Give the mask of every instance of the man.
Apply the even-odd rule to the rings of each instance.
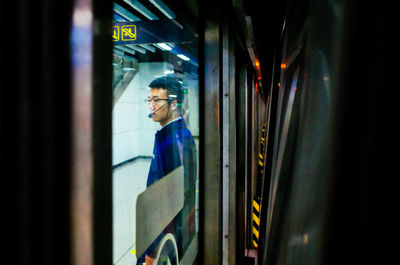
[[[191,133],[187,128],[184,120],[181,116],[184,93],[181,84],[174,75],[167,75],[154,80],[149,84],[150,90],[149,95],[147,100],[150,112],[149,117],[155,122],[157,122],[163,127],[156,132],[153,150],[153,157],[150,166],[147,182],[148,187],[178,167],[183,165],[184,169],[184,192],[185,196],[183,208],[163,232],[173,233],[177,242],[179,255],[181,256],[195,234],[195,196],[197,169],[196,149],[194,140]],[[158,239],[154,242],[146,252],[145,257],[146,265],[153,264],[157,245],[162,237],[162,233]],[[142,256],[139,262],[143,260]]]

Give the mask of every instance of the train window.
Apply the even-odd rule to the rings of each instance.
[[[185,4],[176,5],[173,1],[160,0],[140,1],[114,0],[113,5],[113,104],[112,117],[113,121],[112,136],[113,150],[113,264],[193,264],[197,255],[198,209],[198,164],[199,130],[198,64],[197,57],[198,48],[197,19],[195,8],[188,9]]]

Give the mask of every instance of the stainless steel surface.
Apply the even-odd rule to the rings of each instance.
[[[251,77],[251,81],[249,90],[251,90],[251,100],[250,111],[251,119],[249,124],[251,135],[251,146],[249,151],[251,156],[249,172],[250,188],[250,193],[247,199],[251,202],[251,206],[249,209],[248,220],[250,228],[249,233],[250,235],[248,245],[250,249],[254,249],[253,240],[253,215],[254,211],[253,203],[254,197],[256,193],[257,173],[258,158],[259,138],[258,136],[259,132],[259,126],[258,119],[259,115],[258,108],[258,94],[255,87],[255,80],[257,80],[256,74],[252,73]]]
[[[297,82],[298,78],[299,70],[297,70],[294,75],[291,84],[287,86],[282,86],[281,90],[290,90],[289,94],[289,98],[286,106],[285,106],[285,114],[282,121],[281,136],[280,134],[279,148],[277,151],[275,168],[274,175],[275,177],[271,183],[270,203],[269,207],[270,211],[268,218],[268,222],[267,233],[270,233],[270,228],[271,220],[273,216],[273,206],[275,201],[279,180],[280,173],[282,169],[283,157],[285,153],[287,140],[293,107],[296,87],[298,86]],[[283,101],[283,97],[284,93],[280,93],[281,101]]]
[[[255,37],[253,30],[254,26],[253,27],[252,17],[248,15],[248,11],[246,9],[247,1],[241,0],[232,0],[233,8],[235,12],[241,28],[241,32],[243,32],[245,45],[249,56],[252,62],[255,71],[257,75],[257,77],[261,77],[261,71],[259,67],[259,54],[258,49],[260,48],[256,46]],[[254,2],[253,5],[257,5]]]
[[[249,218],[248,217],[249,212],[252,206],[249,199],[248,199],[251,194],[249,194],[249,179],[251,176],[249,173],[249,156],[250,142],[251,136],[249,132],[249,95],[251,92],[248,85],[249,83],[248,76],[250,75],[247,68],[244,73],[243,87],[241,89],[245,90],[243,96],[244,98],[242,102],[244,103],[244,122],[243,126],[244,134],[244,140],[245,142],[243,146],[244,150],[244,170],[243,174],[244,184],[244,193],[245,209],[243,217],[244,219],[244,243],[246,250],[248,246],[248,242],[250,242],[251,232],[250,227],[251,229],[251,223],[248,222]]]
[[[71,37],[72,57],[72,132],[72,152],[71,156],[72,168],[71,191],[71,212],[72,218],[71,222],[72,230],[72,263],[76,265],[84,265],[93,264],[94,248],[92,229],[94,219],[93,204],[94,204],[92,195],[93,189],[93,162],[94,158],[92,153],[93,143],[92,134],[93,114],[92,110],[93,104],[93,82],[92,78],[93,44],[93,16],[91,3],[87,0],[79,0],[74,3]]]
[[[222,190],[222,265],[227,265],[230,253],[229,248],[229,240],[230,236],[229,231],[229,226],[230,218],[229,214],[230,198],[229,194],[230,180],[229,176],[230,168],[230,158],[229,154],[230,134],[229,126],[230,112],[231,111],[229,101],[229,59],[230,55],[229,50],[229,32],[228,27],[224,22],[222,29],[222,94],[222,140]]]
[[[202,242],[203,256],[203,264],[215,265],[220,264],[221,257],[220,238],[221,233],[220,224],[220,198],[221,180],[220,141],[220,81],[220,64],[219,60],[220,56],[220,32],[219,23],[211,20],[206,20],[205,29],[204,58],[205,62],[204,76],[205,74],[204,87],[204,113],[202,118],[204,126],[203,141],[204,145],[203,154],[204,161],[203,176],[200,176],[200,182],[203,181],[203,238]]]
[[[229,91],[229,131],[229,160],[230,164],[229,169],[229,184],[228,188],[229,204],[229,226],[228,231],[229,235],[228,239],[229,249],[228,265],[237,265],[236,258],[241,256],[237,252],[237,235],[238,231],[237,222],[238,213],[237,204],[237,171],[236,132],[237,113],[236,98],[236,55],[235,53],[236,43],[230,34],[228,47],[229,53],[229,57],[227,61],[229,69],[229,76],[228,80],[229,84],[227,84]]]
[[[246,156],[246,147],[247,143],[246,139],[245,108],[246,80],[247,71],[246,66],[240,59],[238,56],[237,63],[238,67],[236,70],[236,74],[238,77],[237,88],[238,90],[235,99],[235,103],[237,108],[236,133],[237,142],[236,151],[236,165],[235,170],[236,184],[236,211],[237,216],[236,221],[236,227],[237,231],[243,231],[237,233],[236,240],[241,243],[236,245],[236,254],[238,258],[242,257],[245,253],[245,244],[244,244],[246,236],[246,209],[247,205],[245,197],[245,182],[246,170],[245,172]]]
[[[157,238],[183,207],[184,201],[184,173],[183,166],[182,165],[158,181],[148,187],[145,191],[138,195],[136,207],[136,256],[140,257],[151,244]]]
[[[222,173],[222,260],[222,264],[227,264],[232,265],[236,264],[236,217],[236,164],[236,115],[235,94],[236,88],[235,77],[235,41],[231,36],[231,32],[227,24],[224,23],[222,37],[222,99],[222,157],[223,164]]]
[[[112,263],[112,238],[111,155],[111,136],[112,80],[112,47],[109,28],[111,24],[111,3],[107,4],[85,0],[73,1],[72,8],[73,15],[71,29],[71,65],[72,69],[71,122],[71,193],[69,197],[71,201],[70,211],[71,217],[71,263],[76,265],[107,264]]]
[[[314,10],[318,16],[314,16],[311,9],[302,11],[311,15],[302,21],[295,16],[287,21],[287,28],[284,35],[283,58],[282,62],[287,66],[282,67],[278,111],[275,142],[271,188],[266,237],[267,243],[263,258],[268,264],[317,264],[336,263],[331,260],[342,255],[341,251],[333,251],[330,249],[346,249],[341,246],[335,247],[327,229],[331,219],[329,196],[337,187],[331,186],[334,169],[331,162],[335,160],[334,131],[337,112],[333,112],[335,104],[334,97],[339,88],[335,86],[337,79],[337,70],[341,59],[339,45],[341,37],[337,35],[341,29],[341,6],[338,1],[334,5],[328,1],[312,1]],[[325,25],[322,31],[321,24]]]

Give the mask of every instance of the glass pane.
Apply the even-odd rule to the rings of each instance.
[[[186,9],[172,5],[172,1],[151,0],[147,1],[120,0],[114,1],[113,48],[113,242],[113,264],[152,264],[177,264],[184,260],[186,264],[192,264],[197,252],[198,210],[198,156],[199,134],[199,107],[197,45],[197,17],[195,8]],[[182,19],[180,14],[185,14],[185,18],[190,17],[190,21]],[[192,11],[191,17],[186,15]]]

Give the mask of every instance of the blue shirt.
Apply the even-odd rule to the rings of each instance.
[[[153,150],[153,157],[151,163],[147,181],[147,186],[149,186],[183,164],[186,172],[189,165],[185,164],[184,161],[188,156],[193,159],[196,151],[194,140],[183,119],[181,118],[167,124],[156,133]]]
[[[151,161],[147,182],[147,187],[159,180],[178,167],[184,165],[184,204],[183,208],[180,212],[163,232],[172,232],[176,239],[178,246],[178,251],[180,255],[189,244],[195,233],[194,215],[196,182],[197,176],[197,159],[195,142],[191,133],[187,128],[183,118],[179,118],[167,124],[158,131],[155,135],[153,150],[153,157]],[[139,259],[138,262],[144,262],[144,256],[154,254],[153,251],[162,238],[164,233],[162,233],[153,243]]]

